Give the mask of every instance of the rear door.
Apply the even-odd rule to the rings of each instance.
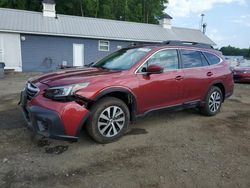
[[[182,103],[183,79],[183,72],[180,68],[178,55],[178,51],[175,49],[165,49],[158,52],[152,56],[141,66],[137,72],[138,82],[139,80],[139,86],[137,95],[138,109],[140,109],[140,113],[150,110],[164,107],[178,104]],[[164,72],[160,74],[155,74],[147,75],[144,73],[147,68],[150,64],[155,64],[160,66],[164,68]]]
[[[202,99],[209,86],[209,78],[212,76],[210,70],[209,65],[207,61],[202,52],[194,50],[180,50],[181,58],[182,62],[182,66],[184,73],[184,77],[183,84],[184,82],[183,95],[183,99],[187,102],[192,102],[197,101]]]

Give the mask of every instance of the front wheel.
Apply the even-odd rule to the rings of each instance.
[[[130,115],[127,105],[122,101],[119,99],[112,97],[108,97],[101,99],[101,100],[92,106],[91,110],[92,114],[87,124],[87,130],[90,136],[96,141],[100,143],[107,143],[112,142],[116,140],[122,136],[126,131],[129,125]]]
[[[207,116],[213,116],[217,114],[220,110],[222,103],[223,99],[223,95],[222,94],[221,89],[215,86],[212,86],[208,92],[208,93],[205,100],[205,104],[201,109],[202,114],[206,115]]]

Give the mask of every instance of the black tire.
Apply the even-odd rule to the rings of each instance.
[[[204,102],[205,102],[204,106],[201,109],[201,113],[204,115],[209,116],[213,116],[217,114],[220,110],[223,100],[223,95],[221,89],[215,86],[212,86],[209,90],[206,97]],[[216,99],[214,100],[213,101],[213,96]]]
[[[105,97],[92,106],[91,111],[92,114],[89,119],[87,123],[87,130],[90,136],[97,142],[105,144],[108,143],[113,142],[119,139],[127,130],[129,126],[130,119],[130,115],[129,110],[126,104],[121,100],[117,98],[113,97]],[[124,121],[115,121],[118,120],[124,119]],[[124,125],[120,129],[121,124]],[[121,113],[120,115],[118,114]],[[116,116],[117,113],[117,118]],[[111,135],[114,134],[113,136]]]

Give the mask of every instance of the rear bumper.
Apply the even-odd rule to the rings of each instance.
[[[74,102],[60,102],[54,101],[47,99],[42,96],[38,96],[34,97],[31,101],[27,101],[25,96],[25,92],[22,92],[21,97],[22,98],[20,104],[21,105],[24,117],[27,122],[29,127],[36,133],[45,137],[63,140],[72,141],[77,141],[82,127],[88,118],[89,116],[89,111],[85,108]]]

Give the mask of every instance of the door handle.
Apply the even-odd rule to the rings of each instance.
[[[214,74],[212,72],[208,72],[207,75],[208,76],[212,76]]]
[[[183,79],[183,77],[181,76],[177,76],[175,79],[179,81]]]

